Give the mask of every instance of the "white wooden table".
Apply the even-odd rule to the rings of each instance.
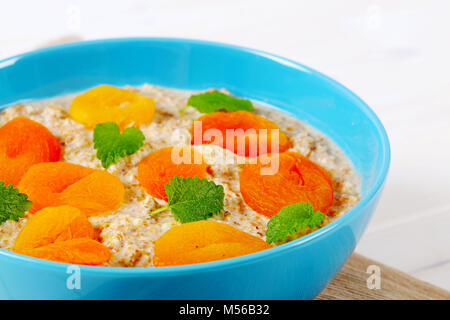
[[[4,3],[0,12],[0,59],[28,50],[54,39],[73,34],[84,39],[130,36],[171,36],[220,41],[261,49],[302,62],[333,77],[356,92],[375,110],[387,129],[392,147],[392,164],[384,195],[369,228],[358,247],[357,252],[439,286],[450,290],[450,27],[450,1],[442,0],[426,1],[400,0],[297,1],[231,0],[225,1],[201,0],[182,1],[156,0],[135,0],[121,1],[114,4],[110,1],[56,1],[42,0],[37,2],[15,0]]]

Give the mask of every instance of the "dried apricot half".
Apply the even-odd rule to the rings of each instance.
[[[246,111],[223,112],[219,111],[203,115],[196,120],[191,129],[191,144],[213,144],[229,150],[240,156],[255,157],[261,154],[283,152],[289,148],[289,142],[287,137],[274,122],[256,114]],[[201,123],[201,128],[198,124]]]
[[[97,170],[70,163],[62,162],[55,163],[43,163],[32,166],[23,177],[18,186],[20,192],[27,194],[33,205],[29,211],[33,213],[42,208],[53,206],[69,205],[81,209],[87,216],[91,215],[107,213],[115,210],[121,205],[124,195],[124,187],[119,178],[103,170]]]
[[[95,234],[94,229],[85,214],[76,208],[68,206],[61,206],[59,207],[49,207],[41,210],[36,213],[29,219],[24,227],[19,233],[15,241],[14,248],[15,252],[38,258],[54,261],[78,264],[97,265],[107,262],[110,258],[110,253],[109,249],[99,242],[95,240]]]
[[[332,182],[328,173],[325,169],[298,153],[289,151],[278,155],[278,170],[272,174],[265,175],[261,174],[261,168],[267,166],[258,158],[257,164],[246,164],[240,173],[240,190],[246,204],[255,211],[266,216],[271,217],[276,214],[284,207],[290,204],[302,202],[308,202],[313,206],[314,210],[326,213],[332,204],[333,200],[333,193]]]
[[[153,262],[155,266],[172,266],[207,262],[225,259],[250,254],[272,247],[261,239],[246,233],[227,224],[218,222],[204,220],[195,222],[187,223],[171,228],[155,241],[154,254]]]
[[[109,121],[116,122],[122,130],[129,125],[139,126],[143,124],[151,123],[154,117],[155,109],[155,105],[153,99],[126,89],[119,88],[109,85],[100,85],[85,92],[74,98],[71,104],[69,112],[72,119],[83,124],[87,128],[93,128],[96,124]]]
[[[53,261],[73,264],[94,265],[100,265],[109,261],[111,254],[108,248],[101,243],[92,239],[82,238],[81,238],[58,242],[45,246],[33,249],[26,250],[21,254],[23,254],[37,258]]]
[[[138,179],[140,183],[150,195],[158,199],[168,200],[165,191],[165,185],[169,183],[169,179],[175,176],[184,177],[192,177],[196,176],[201,179],[205,177],[207,169],[207,165],[199,152],[190,147],[165,147],[151,153],[143,159],[141,161],[138,166]]]
[[[21,252],[28,249],[32,249],[48,245],[55,242],[68,240],[76,238],[87,238],[94,239],[95,235],[93,227],[84,213],[75,207],[65,206],[49,207],[41,210],[32,215],[24,227],[19,233],[15,241],[14,251]]]
[[[46,127],[36,122],[25,117],[16,117],[0,128],[0,181],[4,181],[6,185],[11,184],[16,186],[29,167],[37,163],[59,161],[61,156],[61,148],[59,142]]]

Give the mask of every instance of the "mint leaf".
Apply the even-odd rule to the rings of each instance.
[[[299,231],[309,226],[312,230],[316,227],[320,227],[322,222],[324,219],[324,215],[321,211],[314,212],[312,205],[305,202],[294,204],[283,207],[278,213],[271,218],[267,225],[266,238],[266,243],[277,243],[285,240],[288,235],[293,235]]]
[[[0,180],[0,224],[8,220],[12,220],[17,221],[25,215],[25,212],[31,208],[32,202],[28,200],[28,196],[23,193],[19,193],[19,190],[14,188],[11,184],[6,187],[4,182]]]
[[[165,185],[165,189],[168,200],[168,205],[151,212],[152,215],[165,210],[170,209],[174,215],[175,219],[183,223],[205,220],[222,211],[224,206],[224,191],[223,186],[217,185],[212,181],[195,177],[189,177],[185,178],[176,176],[169,179],[169,183]]]
[[[145,137],[143,133],[139,129],[132,127],[126,128],[121,135],[119,126],[114,122],[107,122],[103,123],[97,124],[94,130],[94,147],[97,151],[96,157],[101,160],[103,168],[108,168],[112,163],[116,163],[121,157],[135,153],[143,144]]]
[[[210,113],[215,112],[220,110],[233,111],[237,111],[242,110],[246,111],[253,112],[254,110],[253,104],[249,100],[241,99],[225,94],[216,90],[212,91],[194,95],[191,95],[187,103],[187,106],[180,111],[181,113],[190,106],[196,108],[199,112],[204,113]]]

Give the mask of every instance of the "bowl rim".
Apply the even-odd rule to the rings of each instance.
[[[199,45],[220,48],[237,51],[241,51],[277,62],[292,68],[305,71],[332,85],[346,95],[351,96],[362,112],[371,122],[375,126],[380,144],[379,151],[383,154],[381,168],[376,175],[373,185],[357,204],[342,216],[320,229],[300,238],[284,244],[251,254],[227,259],[204,263],[177,266],[161,267],[112,267],[77,265],[82,272],[100,275],[143,276],[158,276],[200,272],[228,268],[241,264],[249,264],[267,257],[281,254],[307,244],[341,226],[358,214],[363,214],[362,208],[369,204],[376,195],[382,188],[388,172],[391,158],[389,141],[386,131],[378,117],[363,100],[350,90],[335,80],[313,69],[302,64],[286,58],[260,50],[219,42],[169,37],[127,37],[123,38],[115,38],[80,41],[52,46],[31,51],[0,60],[0,68],[14,64],[17,60],[49,52],[58,51],[62,49],[78,48],[84,46],[99,45],[107,43],[124,44],[135,42],[155,42],[180,43],[190,45]],[[38,267],[66,272],[67,268],[70,264],[39,259],[15,253],[5,249],[0,249],[0,255],[7,259],[34,264]]]

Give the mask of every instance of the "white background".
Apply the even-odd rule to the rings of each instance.
[[[357,248],[360,253],[442,287],[450,289],[450,39],[450,1],[443,0],[417,1],[408,0],[292,1],[235,0],[217,1],[210,0],[168,1],[159,0],[97,1],[9,1],[1,0],[0,21],[0,58],[27,51],[62,37],[73,36],[85,39],[131,36],[160,36],[183,37],[219,41],[265,50],[301,62],[333,77],[361,96],[375,111],[384,123],[390,138],[392,150],[392,164],[384,195],[367,232]]]

